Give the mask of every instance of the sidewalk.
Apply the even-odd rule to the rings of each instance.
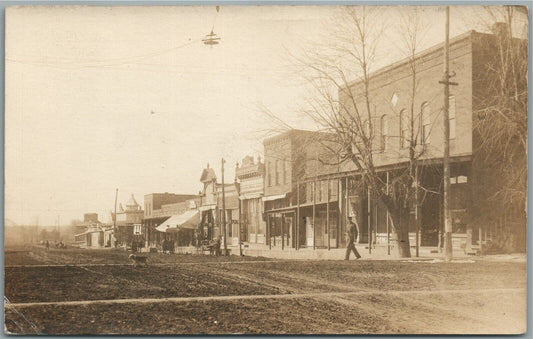
[[[241,247],[243,256],[260,257],[293,260],[344,260],[346,248],[332,248],[329,250],[326,248],[302,248],[298,250],[291,248],[272,247],[272,249],[265,245],[246,247]],[[388,254],[386,245],[379,244],[372,248],[370,254],[367,244],[356,244],[356,248],[361,255],[361,261],[372,260],[387,260],[410,261],[430,262],[435,263],[445,261],[444,253],[439,252],[437,247],[419,247],[419,257],[416,257],[416,248],[411,246],[411,258],[403,258],[399,257],[397,247],[391,246],[390,254]],[[460,262],[490,261],[513,262],[527,262],[527,255],[524,253],[508,254],[486,255],[467,255],[462,248],[453,248],[453,262]],[[202,254],[196,247],[180,247],[176,249],[175,254]],[[240,250],[238,246],[227,246],[231,255],[240,255]],[[352,252],[350,256],[350,260],[356,260]]]
[[[346,248],[333,248],[329,250],[324,248],[317,249],[309,248],[302,248],[298,250],[291,248],[282,249],[278,247],[274,247],[272,249],[264,248],[243,248],[243,255],[248,256],[260,256],[268,258],[310,260],[344,260]],[[377,245],[369,251],[368,246],[364,244],[355,245],[362,258],[358,260],[393,260],[424,261],[439,262],[444,259],[444,253],[440,253],[436,247],[420,247],[418,257],[416,257],[416,247],[411,247],[411,258],[399,258],[397,247],[392,247],[388,255],[386,245]],[[527,262],[526,254],[494,255],[485,255],[483,256],[466,254],[463,249],[457,248],[453,248],[453,260],[460,260],[464,262],[471,261],[485,260],[490,261],[512,261]],[[239,255],[239,247],[229,247],[232,254]],[[356,260],[352,253],[349,260]]]

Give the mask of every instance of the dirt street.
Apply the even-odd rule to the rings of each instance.
[[[5,250],[5,294],[6,328],[9,333],[42,334],[223,334],[232,333],[255,334],[473,334],[519,333],[526,330],[526,263],[478,258],[448,263],[441,262],[387,261],[319,261],[269,260],[262,258],[150,254],[148,267],[133,267],[127,260],[127,252],[116,250],[52,250],[47,252],[39,247],[15,251]]]

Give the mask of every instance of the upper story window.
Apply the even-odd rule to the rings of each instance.
[[[456,101],[454,96],[450,96],[449,99],[449,117],[450,135],[450,139],[455,139],[456,135]]]
[[[319,181],[317,181],[316,183],[315,181],[316,189],[316,197],[318,202],[323,201],[323,182]]]
[[[280,176],[280,161],[278,160],[276,160],[275,165],[275,184],[278,185],[279,185],[280,181],[279,182]]]
[[[405,148],[409,147],[409,129],[408,127],[409,123],[407,114],[407,110],[403,109],[400,113],[400,146],[401,148]]]
[[[286,166],[287,168],[286,163],[286,159],[283,159],[282,164],[282,170],[283,180],[283,184],[287,184],[287,179]]]
[[[430,142],[430,138],[429,138],[431,126],[430,111],[431,113],[429,104],[426,102],[422,104],[421,113],[421,122],[422,127],[421,134],[421,143],[424,144],[429,144]]]
[[[371,139],[371,122],[369,120],[365,120],[364,123],[364,133],[365,138]]]
[[[269,187],[273,186],[272,185],[272,170],[271,166],[272,162],[268,162],[268,165],[266,166],[267,172],[267,182]]]
[[[388,129],[388,122],[387,115],[383,115],[380,119],[380,148],[381,152],[385,152],[387,147]]]

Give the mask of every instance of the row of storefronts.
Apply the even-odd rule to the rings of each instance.
[[[327,133],[297,130],[291,130],[264,140],[264,161],[247,156],[236,166],[234,181],[222,185],[209,165],[201,172],[200,181],[203,186],[199,195],[154,194],[145,196],[145,211],[142,230],[143,244],[147,248],[161,247],[161,240],[173,237],[176,245],[196,246],[219,237],[229,246],[243,246],[247,249],[327,249],[344,247],[348,218],[355,218],[359,227],[358,243],[394,244],[395,238],[388,210],[380,200],[372,198],[361,179],[361,173],[352,162],[331,158],[337,155],[323,143],[332,137]],[[445,98],[440,84],[441,72],[443,44],[428,49],[416,56],[418,91],[414,100],[409,90],[409,60],[403,60],[378,70],[371,75],[373,105],[368,113],[374,128],[373,168],[381,181],[387,183],[408,167],[410,143],[406,135],[417,135],[415,149],[420,155],[416,160],[417,179],[414,184],[421,188],[417,197],[405,202],[409,208],[408,225],[411,246],[441,246],[444,220],[443,205],[443,175],[444,133],[441,108]],[[481,141],[475,129],[480,116],[474,113],[483,108],[479,98],[484,92],[483,82],[487,80],[483,60],[492,54],[487,47],[495,37],[471,31],[450,40],[450,66],[458,71],[455,80],[460,85],[452,89],[447,99],[449,108],[451,181],[450,206],[454,245],[468,252],[486,240],[497,223],[482,218],[485,187],[491,184],[485,180],[491,164],[478,153]],[[195,202],[197,229],[176,226],[176,230],[160,232],[157,227],[174,215],[185,213],[191,201]],[[349,101],[348,92],[362,93],[361,83],[356,81],[339,90],[339,102]],[[525,212],[518,206],[516,211],[504,212],[507,222],[525,223]],[[409,128],[405,119],[409,106],[417,118]],[[516,227],[516,238],[525,239],[525,227]]]
[[[140,240],[136,246],[159,251],[193,251],[205,243],[218,238],[230,248],[243,250],[258,249],[323,249],[342,248],[346,246],[345,237],[348,218],[356,218],[359,229],[357,243],[394,244],[395,240],[387,210],[380,201],[369,199],[367,188],[358,186],[358,178],[355,172],[343,171],[339,166],[335,171],[316,164],[314,160],[302,160],[302,151],[286,154],[284,166],[277,160],[281,148],[290,148],[298,150],[314,132],[292,130],[265,142],[266,165],[259,159],[248,156],[235,168],[235,181],[224,185],[225,205],[222,200],[222,184],[218,182],[215,172],[209,165],[201,172],[200,181],[203,187],[199,195],[195,196],[166,193],[145,195],[145,219],[134,237]],[[410,229],[414,246],[439,246],[439,231],[443,223],[441,185],[439,178],[440,164],[425,164],[421,170],[420,183],[430,192],[421,197],[418,207],[411,210]],[[454,158],[452,165],[452,183],[451,202],[455,239],[458,247],[466,248],[468,233],[470,245],[477,242],[480,232],[468,223],[468,212],[471,208],[471,192],[469,180],[471,161],[470,157]],[[276,172],[276,166],[285,167],[285,174],[269,173],[268,165],[270,161],[278,164],[270,168]],[[397,169],[389,167],[382,169],[385,179]],[[226,235],[224,235],[223,214],[225,210]],[[309,171],[310,166],[318,175]]]
[[[220,238],[228,247],[242,250],[259,249],[323,249],[342,248],[346,247],[345,236],[348,218],[356,218],[359,229],[357,243],[394,244],[395,240],[387,210],[380,201],[369,199],[366,188],[359,185],[356,173],[345,168],[321,165],[312,156],[317,153],[310,140],[317,136],[314,132],[292,130],[272,138],[265,140],[265,162],[247,155],[236,167],[234,181],[224,185],[225,200],[223,205],[222,184],[218,182],[215,172],[208,164],[199,177],[203,188],[198,195],[163,193],[154,193],[144,196],[144,212],[132,195],[125,208],[119,205],[116,230],[86,216],[87,222],[92,225],[76,237],[88,247],[130,246],[143,251],[193,252],[207,242]],[[414,246],[439,246],[439,231],[443,223],[440,166],[439,161],[421,166],[420,184],[429,192],[422,197],[418,208],[412,208],[410,228]],[[471,157],[456,157],[452,163],[451,203],[454,238],[458,247],[467,248],[478,241],[480,234],[469,221],[472,202],[472,192],[469,180],[472,165]],[[395,170],[394,166],[381,168],[385,179]],[[225,210],[226,236],[224,235],[223,214]]]

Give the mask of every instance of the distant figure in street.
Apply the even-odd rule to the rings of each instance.
[[[137,244],[135,240],[132,240],[131,247],[132,252],[135,253],[137,252]]]
[[[47,252],[49,250],[50,246],[50,244],[48,240],[47,239],[45,245]]]
[[[215,256],[220,256],[221,252],[221,236],[217,237],[214,243],[213,247],[213,251]]]
[[[349,227],[348,232],[347,247],[345,256],[345,260],[349,260],[349,257],[352,250],[356,258],[357,259],[361,258],[361,256],[358,252],[354,244],[355,240],[357,239],[358,231],[357,225],[353,222],[353,220],[357,221],[355,217],[353,217],[352,220],[349,220]]]

